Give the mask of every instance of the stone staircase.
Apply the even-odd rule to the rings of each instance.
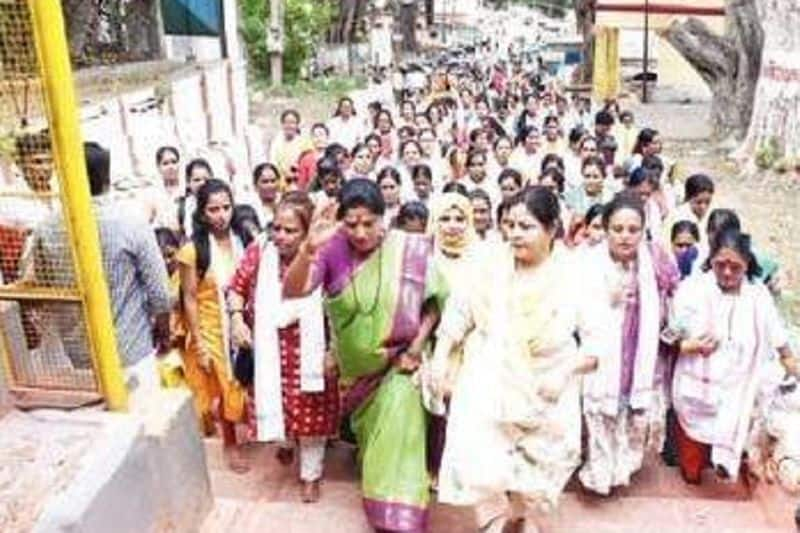
[[[795,531],[794,512],[798,499],[789,497],[776,487],[761,485],[749,499],[742,485],[726,485],[707,480],[699,487],[686,485],[675,470],[652,460],[648,466],[638,474],[632,487],[621,489],[612,498],[588,497],[573,484],[567,490],[556,513],[551,518],[547,531],[577,533],[691,533],[712,532],[785,533]],[[310,505],[301,503],[294,468],[281,466],[274,458],[275,448],[268,446],[253,446],[246,451],[252,468],[247,474],[236,474],[227,470],[219,441],[207,440],[206,445],[215,507],[204,523],[202,533],[235,532],[328,533],[367,533],[371,531],[363,518],[352,449],[339,442],[329,449],[321,501]],[[470,510],[435,504],[432,511],[430,532],[435,533],[471,533],[476,530]]]

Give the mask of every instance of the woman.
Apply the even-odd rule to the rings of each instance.
[[[427,206],[430,201],[434,189],[433,180],[433,174],[430,167],[426,164],[419,164],[411,168],[411,179],[413,186],[413,199],[417,201],[421,202]]]
[[[344,97],[339,100],[336,111],[327,126],[330,132],[332,132],[331,141],[339,143],[351,150],[361,139],[363,135],[363,124],[356,115],[355,107],[352,99],[348,97]]]
[[[488,176],[486,165],[487,165],[487,157],[483,151],[473,149],[469,153],[467,159],[468,176],[461,182],[467,187],[468,191],[472,191],[477,189],[481,189],[488,193],[494,204],[501,202],[501,195],[497,181],[492,181]]]
[[[240,236],[243,247],[247,248],[250,244],[262,234],[263,230],[260,224],[258,214],[252,206],[245,204],[234,205],[231,223],[231,228],[236,235]],[[268,239],[271,231],[271,223],[266,235]]]
[[[289,109],[282,112],[280,119],[282,132],[273,139],[270,148],[269,157],[269,161],[276,166],[282,178],[292,173],[290,168],[296,165],[301,155],[308,150],[313,149],[313,146],[308,138],[302,135],[300,127],[301,118],[299,112],[293,109]]]
[[[673,401],[678,420],[677,429],[678,458],[681,474],[687,483],[699,484],[704,467],[712,466],[723,479],[735,480],[740,472],[741,461],[754,413],[756,395],[766,383],[777,351],[784,371],[800,378],[800,366],[789,346],[787,333],[769,291],[756,279],[759,267],[751,248],[749,237],[734,229],[724,231],[714,239],[709,257],[704,266],[704,273],[684,284],[676,295],[671,322],[671,331],[678,337],[679,355],[674,372]]]
[[[429,211],[426,205],[420,201],[412,201],[403,204],[398,214],[396,221],[397,228],[408,233],[424,234],[427,230],[429,217]]]
[[[473,223],[472,203],[470,199],[458,193],[452,192],[443,194],[436,202],[432,220],[432,230],[434,237],[434,261],[446,284],[449,293],[467,291],[472,280],[470,276],[472,272],[471,266],[476,259],[476,235]],[[441,407],[430,406],[433,413],[430,423],[428,447],[428,469],[434,478],[435,487],[445,443],[446,425],[446,418],[437,414],[442,412]]]
[[[422,150],[418,141],[412,139],[402,143],[400,150],[401,158],[398,167],[402,182],[405,184],[405,188],[402,192],[402,196],[409,199],[413,198],[412,179],[412,169],[421,162]]]
[[[322,123],[315,123],[310,127],[312,149],[305,151],[299,158],[295,165],[296,169],[295,178],[296,176],[295,188],[298,190],[307,191],[315,176],[316,166],[318,162],[324,155],[326,150],[330,144],[330,131],[326,125]],[[289,176],[285,176],[284,180],[285,192],[290,189],[288,180]]]
[[[404,100],[400,106],[400,119],[398,122],[398,128],[406,126],[416,129],[417,128],[416,119],[417,115],[415,102],[408,100]]]
[[[686,220],[680,220],[673,225],[671,229],[671,247],[681,275],[681,280],[687,277],[693,272],[693,266],[699,254],[697,246],[700,238],[700,232],[698,226],[693,222]]]
[[[619,120],[613,129],[613,135],[619,144],[619,148],[616,154],[617,157],[616,164],[622,165],[634,152],[640,132],[634,121],[634,116],[631,111],[625,110],[620,113]]]
[[[567,181],[567,190],[579,187],[581,183],[581,174],[580,170],[583,158],[581,151],[581,146],[585,138],[588,137],[586,130],[581,127],[575,127],[569,132],[568,143],[568,148],[565,152],[563,158],[564,167],[563,172]],[[595,147],[595,153],[596,155],[596,145]]]
[[[558,115],[548,115],[544,121],[544,138],[541,150],[543,154],[555,154],[561,156],[565,154],[567,147],[561,131],[560,121]]]
[[[270,163],[261,163],[254,168],[253,175],[253,184],[258,200],[255,207],[260,224],[268,233],[273,221],[276,207],[279,201],[280,185],[280,177],[279,172],[276,166]]]
[[[654,172],[648,170],[643,167],[639,167],[634,170],[629,177],[627,183],[625,184],[626,190],[633,194],[638,195],[645,207],[646,223],[646,237],[650,240],[659,238],[663,231],[662,227],[666,216],[666,210],[661,208],[661,205],[657,198],[657,194],[659,190],[659,185],[657,177]]]
[[[611,186],[606,183],[606,167],[603,159],[599,156],[594,156],[584,159],[581,170],[583,178],[583,183],[581,187],[573,190],[568,193],[565,199],[566,204],[575,216],[583,217],[591,205],[599,203],[602,204],[609,202],[613,196],[613,192]]]
[[[422,350],[439,314],[432,305],[440,291],[435,270],[429,266],[430,242],[423,236],[394,231],[385,232],[382,222],[385,206],[377,185],[372,181],[357,179],[345,182],[338,204],[329,204],[318,212],[307,237],[288,270],[284,284],[285,297],[305,296],[321,285],[332,330],[343,394],[343,415],[348,415],[359,449],[364,507],[370,525],[375,529],[394,531],[423,531],[426,526],[429,484],[425,461],[426,422],[420,394],[409,375],[419,367]]]
[[[322,301],[318,291],[303,299],[285,300],[281,298],[281,279],[307,234],[313,211],[313,205],[305,193],[289,193],[278,203],[271,241],[261,238],[248,247],[229,285],[228,297],[234,345],[240,349],[252,349],[255,363],[254,384],[256,433],[258,441],[271,442],[276,441],[288,446],[279,450],[279,460],[291,462],[295,443],[299,452],[300,474],[303,501],[309,503],[318,501],[327,439],[335,435],[338,427],[338,390],[332,364],[325,365],[325,337]]]
[[[527,519],[536,527],[542,512],[553,510],[569,478],[580,463],[580,374],[591,371],[596,363],[595,347],[590,329],[584,326],[574,277],[565,270],[564,255],[552,253],[559,218],[558,199],[549,191],[537,186],[512,200],[509,217],[511,253],[504,253],[478,269],[494,280],[449,297],[437,334],[437,343],[432,368],[433,376],[444,396],[452,390],[447,436],[439,486],[439,501],[459,505],[474,505],[479,529],[486,532],[499,532],[511,525],[506,522]],[[456,375],[452,352],[462,342],[464,349],[463,365]],[[580,354],[573,334],[579,329],[583,342]]]
[[[243,252],[242,240],[231,231],[233,204],[231,189],[223,182],[212,178],[197,191],[197,208],[193,215],[194,229],[191,241],[182,248],[176,258],[179,264],[180,280],[184,318],[187,330],[187,344],[183,353],[186,380],[194,396],[195,405],[205,435],[213,435],[215,420],[221,424],[224,447],[231,467],[236,471],[246,470],[236,444],[234,424],[242,419],[244,396],[242,390],[233,377],[228,350],[228,312],[223,293]]]
[[[176,147],[169,146],[162,146],[156,152],[156,162],[159,173],[161,177],[161,182],[169,197],[175,199],[180,196],[181,186],[179,172],[180,154]]]
[[[684,201],[670,214],[669,218],[670,222],[666,227],[670,228],[676,223],[685,220],[693,222],[697,227],[702,229],[707,227],[708,221],[708,216],[712,210],[711,207],[715,190],[714,182],[710,177],[704,174],[695,174],[686,179],[684,186]],[[703,246],[707,248],[707,242],[704,235],[700,235],[700,241]]]
[[[205,159],[200,158],[192,160],[188,163],[185,170],[186,178],[186,191],[183,197],[179,198],[177,202],[178,219],[183,236],[188,239],[192,237],[194,215],[197,204],[197,194],[199,190],[206,182],[214,177],[210,164]]]
[[[593,204],[587,211],[585,216],[569,230],[568,244],[576,248],[580,251],[591,249],[605,240],[605,231],[603,227],[603,213],[606,205],[601,204]]]
[[[381,156],[381,137],[374,133],[370,133],[365,139],[364,144],[366,144],[369,149],[370,154],[372,159],[372,169],[376,165]]]
[[[529,127],[533,127],[538,128],[541,124],[539,114],[539,101],[537,95],[531,93],[524,96],[525,108],[516,120],[515,129],[515,136],[520,137],[525,129]]]
[[[315,187],[317,190],[310,195],[313,202],[318,204],[326,199],[334,200],[338,195],[344,181],[344,177],[342,172],[335,160],[324,158],[317,163],[317,182]]]
[[[501,193],[501,201],[507,200],[514,196],[522,190],[522,177],[520,173],[511,168],[507,168],[500,173],[497,179],[499,189]]]
[[[384,222],[386,227],[393,227],[400,208],[402,204],[401,199],[401,194],[402,180],[399,172],[394,167],[388,166],[382,169],[378,174],[376,181],[381,193],[385,207],[384,216]]]
[[[162,146],[156,152],[156,163],[161,183],[155,187],[155,196],[153,204],[153,226],[174,229],[179,228],[176,216],[175,204],[181,195],[181,191],[185,190],[181,184],[179,169],[180,157],[178,150],[171,146]]]
[[[629,484],[631,475],[640,469],[646,448],[661,451],[665,419],[665,402],[663,370],[659,364],[659,334],[666,317],[667,302],[678,282],[678,272],[670,257],[659,248],[643,239],[645,219],[644,208],[639,197],[621,192],[606,207],[602,218],[607,241],[582,258],[591,267],[582,271],[582,275],[593,278],[594,291],[585,293],[584,297],[592,302],[594,314],[600,318],[606,335],[605,350],[600,356],[597,372],[583,379],[583,408],[588,437],[585,462],[579,474],[583,487],[606,496],[615,487]]]
[[[542,154],[540,152],[541,140],[539,131],[536,126],[525,126],[516,140],[517,146],[510,158],[510,166],[516,169],[522,174],[524,183],[534,183],[539,174]]]
[[[467,160],[468,152],[463,146],[453,146],[450,150],[447,157],[448,165],[448,174],[446,177],[446,182],[455,182],[463,180],[467,174]]]
[[[356,144],[351,153],[352,157],[352,161],[349,172],[348,179],[360,178],[367,179],[371,177],[375,164],[371,151],[367,145],[363,143]]]
[[[505,170],[509,169],[511,155],[513,151],[513,147],[511,139],[506,136],[500,136],[494,143],[493,157],[490,158],[488,165],[488,172],[491,180],[498,176]]]
[[[398,144],[399,144],[391,112],[385,109],[381,109],[374,118],[374,133],[380,138],[381,148],[380,160],[387,162],[393,162]]]

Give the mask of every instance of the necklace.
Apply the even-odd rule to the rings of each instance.
[[[351,277],[351,285],[356,307],[356,314],[367,316],[373,314],[379,304],[382,285],[382,276],[383,266],[382,262],[383,246],[381,243],[378,253],[378,280],[372,302],[368,310],[365,310],[359,298],[357,285],[355,277]]]

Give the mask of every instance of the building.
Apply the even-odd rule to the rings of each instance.
[[[656,33],[660,30],[666,29],[675,21],[681,21],[691,16],[701,19],[712,31],[722,34],[725,28],[724,0],[597,0],[595,25],[596,34],[594,74],[594,92],[597,99],[613,98],[619,93],[622,79],[640,73],[643,69],[645,17],[649,28],[648,42],[650,59],[648,65],[650,71],[657,73],[659,87],[667,87],[694,97],[710,97],[710,90],[700,76],[672,45]]]
[[[239,60],[245,56],[238,35],[238,17],[237,0],[216,0],[208,1],[186,0],[160,0],[164,32],[164,48],[166,59],[208,61],[223,59]]]

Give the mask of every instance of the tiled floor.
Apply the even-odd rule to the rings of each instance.
[[[795,532],[793,513],[800,498],[791,498],[774,487],[759,486],[750,499],[740,485],[732,486],[709,482],[698,488],[683,483],[676,470],[657,465],[648,467],[637,476],[632,487],[620,491],[612,498],[589,497],[571,485],[563,498],[559,509],[551,518],[547,531],[576,533],[749,532]],[[338,444],[328,452],[326,477],[321,501],[312,505],[301,504],[293,469],[280,466],[274,458],[274,448],[255,447],[248,451],[252,467],[248,474],[238,475],[226,470],[218,443],[209,441],[207,446],[213,491],[216,499],[215,508],[205,522],[203,533],[279,532],[283,533],[370,532],[362,514],[355,469],[351,449]],[[436,504],[432,511],[430,531],[434,533],[466,533],[475,531],[471,511]]]

